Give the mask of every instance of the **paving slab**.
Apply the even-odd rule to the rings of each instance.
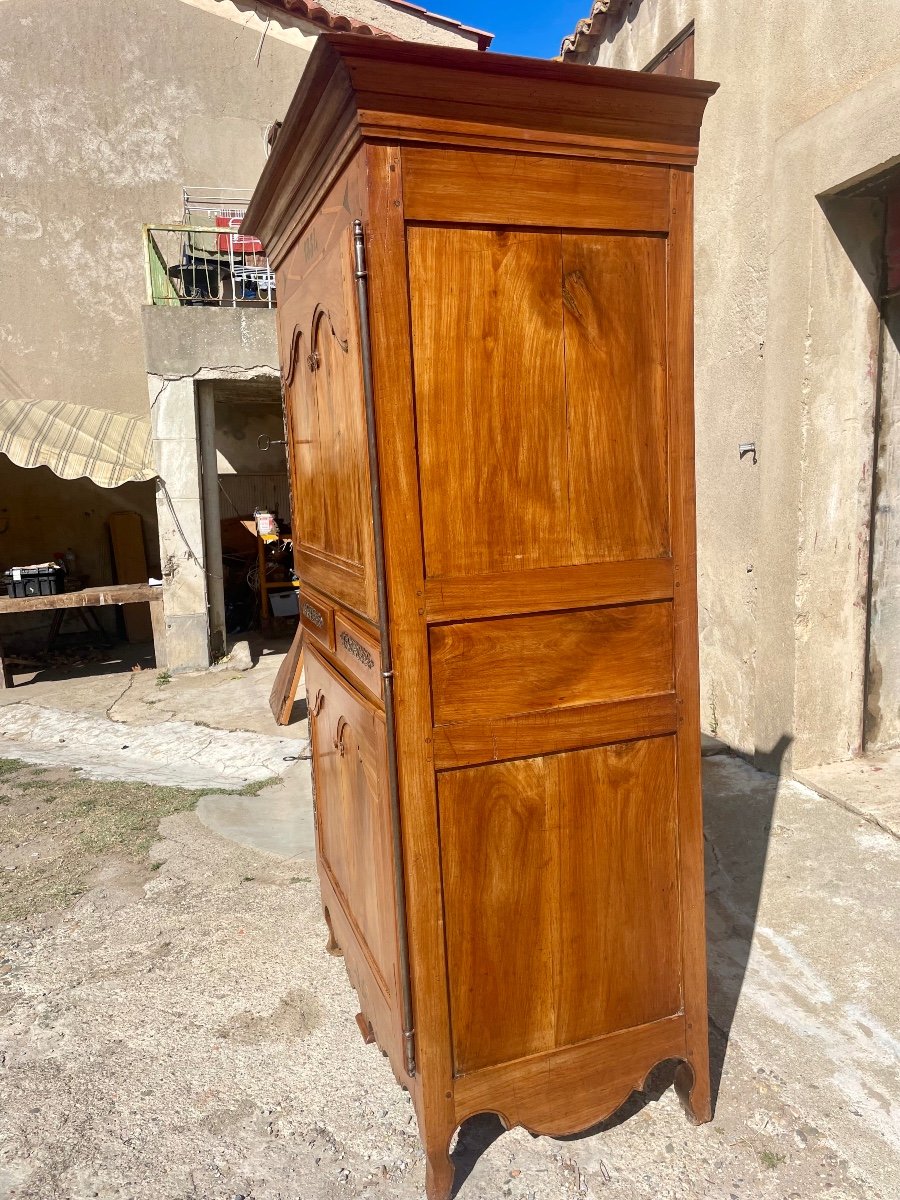
[[[797,771],[797,778],[820,794],[841,804],[853,812],[867,817],[889,832],[900,837],[900,748],[845,761]]]
[[[93,713],[62,711],[26,703],[5,706],[0,725],[0,756],[48,766],[71,766],[92,779],[129,779],[169,786],[200,789],[239,788],[283,775],[291,759],[306,748],[303,740],[221,729],[178,720],[146,724],[127,724]]]
[[[220,836],[245,847],[286,859],[301,857],[313,858],[315,854],[315,833],[310,766],[308,761],[300,761],[285,770],[283,782],[269,786],[256,796],[225,794],[205,795],[199,800],[195,811],[198,818],[207,828]]]
[[[268,698],[289,639],[265,639],[258,635],[250,635],[250,669],[236,669],[226,660],[218,670],[177,673],[157,671],[144,648],[126,645],[116,646],[103,660],[68,669],[15,672],[15,687],[0,690],[0,724],[2,728],[4,707],[22,703],[61,711],[92,714],[131,724],[161,724],[174,720],[188,721],[213,728],[237,730],[302,740],[307,737],[301,686],[290,725],[278,728],[269,708]]]

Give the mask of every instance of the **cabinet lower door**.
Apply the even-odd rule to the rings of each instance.
[[[385,724],[382,712],[361,696],[307,644],[305,669],[309,701],[316,803],[318,861],[324,905],[333,934],[346,959],[349,975],[360,996],[362,1009],[383,1049],[392,1055],[399,1034],[396,1016],[397,978],[397,934],[386,766]]]

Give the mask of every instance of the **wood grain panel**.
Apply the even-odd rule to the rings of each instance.
[[[405,219],[436,222],[602,229],[664,231],[669,227],[668,170],[658,167],[544,158],[532,155],[458,151],[454,155],[440,150],[413,148],[403,151]]]
[[[333,194],[281,272],[294,286],[278,315],[285,394],[297,570],[306,579],[300,560],[305,553],[312,568],[311,580],[366,616],[375,616],[376,606],[367,453],[357,312],[352,267],[352,232],[348,205],[359,183],[356,165],[348,171],[342,189]],[[303,279],[302,290],[296,290],[296,279]]]
[[[490,721],[477,721],[436,727],[433,732],[434,769],[442,770],[595,746],[633,738],[653,737],[673,732],[677,722],[676,699],[674,692],[661,695],[533,713]]]
[[[369,953],[362,933],[347,905],[347,901],[324,863],[319,862],[319,875],[322,906],[328,923],[328,932],[343,958],[349,980],[357,995],[361,1011],[372,1027],[379,1047],[390,1056],[393,1063],[402,1063],[402,1049],[400,1023],[397,1015],[395,991],[390,982],[385,980],[378,965]],[[345,1026],[349,1037],[353,1032],[348,1019]]]
[[[604,563],[580,564],[567,567],[504,572],[471,576],[427,579],[425,585],[426,615],[430,622],[467,619],[657,600],[672,598],[674,588],[673,560],[666,558]]]
[[[560,902],[565,933],[559,944],[558,965],[560,981],[556,1013],[556,1045],[574,1044],[604,1033],[644,1025],[678,1012],[681,1007],[681,927],[676,824],[675,739],[668,736],[553,758],[560,807]]]
[[[313,739],[318,843],[320,854],[388,990],[395,990],[396,950],[396,921],[392,879],[392,855],[386,785],[386,754],[384,720],[378,709],[354,693],[310,646],[306,664],[307,689],[310,700],[310,726]]]
[[[556,910],[547,901],[547,880],[558,875],[558,843],[550,834],[554,805],[545,785],[546,765],[542,758],[447,774],[438,782],[449,982],[455,1070],[460,1073],[542,1051],[553,1045],[555,961],[559,933]]]
[[[292,520],[297,544],[321,550],[325,547],[325,527],[323,474],[320,468],[320,442],[315,387],[305,361],[310,348],[300,338],[293,343],[292,356],[293,371],[291,382],[285,386],[285,404],[288,414],[290,472],[292,483]]]
[[[295,544],[294,553],[295,570],[304,582],[311,583],[352,609],[364,615],[368,613],[370,600],[367,576],[363,568],[333,558],[324,552]]]
[[[573,561],[611,560],[660,557],[669,553],[667,486],[666,335],[666,243],[658,238],[571,235],[562,237],[570,468],[568,480]]]
[[[439,797],[452,1034],[456,1073],[462,1074],[655,1021],[678,1013],[681,1004],[680,933],[675,812],[674,738],[669,737],[451,772],[439,778]]]
[[[417,422],[426,570],[427,575],[456,575],[560,565],[569,560],[567,501],[562,465],[566,459],[566,410],[560,294],[560,236],[484,230],[412,227],[408,232]]]
[[[358,327],[350,266],[352,262],[352,233],[347,227],[327,263],[338,275],[340,290],[336,286],[330,307],[320,307],[315,315],[312,342],[317,366],[313,372],[319,425],[319,466],[323,481],[325,525],[324,550],[357,565],[364,563],[367,530],[364,525],[370,518],[364,396],[362,390]]]
[[[351,354],[351,342],[340,338],[327,313],[321,311],[317,316],[313,344],[318,366],[314,372],[319,434],[319,461],[323,490],[324,522],[324,549],[335,557],[362,566],[364,551],[364,520],[369,520],[363,489],[368,481],[363,401],[358,353]]]
[[[563,708],[671,691],[673,686],[672,635],[672,605],[666,601],[657,603],[502,618],[431,627],[430,638],[434,719],[436,725],[482,720],[556,708]]]

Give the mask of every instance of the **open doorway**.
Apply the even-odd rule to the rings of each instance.
[[[873,490],[864,741],[866,753],[900,748],[900,179],[889,180],[885,204],[884,264],[882,289],[875,464]]]
[[[207,558],[211,649],[213,658],[219,657],[237,640],[248,640],[263,653],[270,641],[281,647],[284,638],[292,635],[298,612],[293,566],[289,484],[280,386],[277,379],[264,378],[255,380],[219,380],[201,385],[199,398],[204,520]]]
[[[800,780],[896,833],[900,833],[900,167],[859,184],[836,197],[836,206],[828,210],[831,224],[861,275],[863,261],[877,319],[870,346],[855,348],[869,357],[867,376],[874,384],[873,437],[870,474],[871,504],[867,529],[862,532],[860,544],[868,547],[864,657],[858,675],[863,681],[860,729],[853,757],[798,771]],[[871,219],[859,225],[852,220],[859,204],[864,206]],[[875,238],[859,236],[859,228],[877,231]],[[863,479],[867,479],[867,465],[862,466]]]

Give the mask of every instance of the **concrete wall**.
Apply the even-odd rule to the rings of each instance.
[[[182,185],[252,189],[265,162],[264,130],[287,110],[316,37],[316,25],[248,0],[0,0],[0,371],[0,387],[19,397],[61,399],[132,413],[147,411],[140,319],[145,287],[140,225],[180,220]],[[472,35],[380,0],[336,0],[328,9],[359,16],[408,38],[469,45]]]
[[[145,286],[141,223],[180,220],[182,185],[252,188],[265,162],[264,130],[286,110],[307,59],[305,48],[268,36],[257,68],[258,31],[180,0],[100,0],[1,0],[0,9],[0,235],[4,240],[0,279],[0,385],[28,398],[57,398],[125,412],[146,412],[147,396],[140,318]]]
[[[223,381],[249,383],[264,381],[268,388],[278,387],[279,374],[277,344],[272,312],[258,309],[144,307],[142,315],[155,463],[159,471],[157,509],[164,594],[168,667],[172,670],[202,669],[210,664],[207,562],[203,509],[203,492],[196,390],[201,383]]]
[[[0,390],[19,398],[60,399],[106,409],[144,415],[151,403],[160,484],[159,537],[167,581],[166,610],[173,638],[171,665],[202,665],[206,608],[194,404],[194,381],[278,375],[273,313],[248,310],[158,309],[141,330],[146,287],[141,225],[179,222],[183,186],[252,190],[265,163],[265,130],[287,110],[319,30],[316,24],[253,0],[0,0]],[[327,7],[412,39],[470,46],[475,34],[386,0],[338,0]],[[45,479],[41,502],[50,522],[64,520],[65,490]],[[20,513],[15,489],[1,498]],[[156,542],[151,513],[148,543]]]
[[[261,450],[258,441],[260,435],[269,438],[272,443],[285,440],[282,406],[280,398],[275,402],[255,398],[243,399],[231,398],[223,399],[217,396],[216,405],[216,437],[219,475],[243,474],[262,475],[288,472],[284,445],[271,445],[268,450]]]
[[[723,84],[706,111],[696,183],[696,365],[700,618],[704,724],[709,730],[763,761],[782,734],[792,735],[794,767],[846,757],[860,751],[878,319],[875,291],[880,213],[872,201],[827,200],[852,181],[876,174],[900,159],[900,28],[895,0],[867,0],[850,14],[843,5],[802,6],[743,0],[725,6],[716,0],[616,0],[589,58],[594,64],[640,69],[693,20],[697,75]],[[757,442],[759,465],[738,457],[738,443]]]

